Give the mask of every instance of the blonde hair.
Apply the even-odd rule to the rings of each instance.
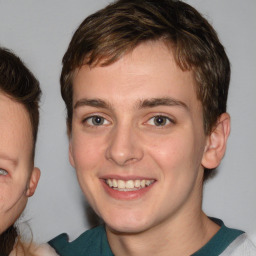
[[[54,249],[47,244],[39,245],[32,242],[32,240],[28,243],[23,241],[19,236],[13,250],[10,254],[9,256],[58,256]]]
[[[20,236],[18,236],[17,239],[16,243],[11,253],[10,252],[10,256],[37,256],[34,251],[35,251],[35,246],[32,242],[32,239],[30,243],[26,243],[23,241],[22,240]]]

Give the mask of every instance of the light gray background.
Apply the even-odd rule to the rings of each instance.
[[[44,242],[62,232],[68,232],[72,240],[89,227],[85,209],[86,205],[76,180],[75,172],[70,166],[68,160],[68,144],[65,125],[65,108],[59,92],[59,76],[61,68],[61,59],[76,28],[87,15],[106,5],[110,1],[104,0],[54,0],[0,0],[0,45],[7,47],[15,51],[31,69],[40,81],[43,93],[41,105],[41,120],[37,148],[36,165],[41,168],[41,179],[36,194],[31,198],[24,215],[21,221],[27,220],[32,230],[34,239],[39,242]],[[232,129],[226,154],[217,176],[205,185],[204,202],[203,207],[208,215],[222,218],[226,224],[247,231],[256,243],[256,135],[256,42],[256,0],[187,0],[191,4],[206,16],[216,29],[226,49],[232,64],[232,74],[228,104],[228,110],[232,118]]]

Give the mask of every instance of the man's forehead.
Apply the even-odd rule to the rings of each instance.
[[[73,82],[74,89],[73,92],[73,107],[90,103],[90,105],[97,103],[97,106],[105,104],[112,105],[107,101],[115,100],[119,97],[126,99],[130,96],[134,99],[144,101],[143,103],[137,103],[137,105],[149,107],[153,105],[181,105],[185,106],[184,95],[186,98],[189,90],[190,95],[195,93],[195,81],[192,71],[183,71],[176,63],[172,54],[170,54],[170,49],[166,47],[164,43],[156,42],[149,44],[143,44],[135,49],[129,54],[124,56],[116,62],[104,67],[100,66],[92,67],[85,65],[76,70]],[[94,101],[99,98],[101,101]],[[179,103],[183,102],[183,104],[176,104]],[[159,100],[153,100],[154,98]]]

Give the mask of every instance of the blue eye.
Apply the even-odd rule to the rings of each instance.
[[[109,121],[108,121],[104,118],[100,116],[94,115],[96,116],[92,116],[85,119],[85,121],[88,125],[93,126],[97,126],[106,125],[110,123]]]
[[[158,115],[160,116],[155,116],[150,119],[149,118],[148,124],[156,126],[165,126],[171,123],[172,121],[171,119],[165,116],[164,116]]]
[[[0,168],[0,175],[1,175],[5,176],[9,173],[3,169]]]

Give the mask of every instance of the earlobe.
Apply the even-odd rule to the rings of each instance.
[[[223,113],[218,119],[217,123],[210,135],[208,136],[204,154],[202,160],[202,164],[205,168],[209,169],[213,169],[217,167],[220,163],[222,159],[224,156],[226,149],[227,141],[230,131],[230,117],[228,113]]]
[[[31,175],[30,179],[26,193],[27,198],[28,197],[31,197],[35,192],[40,176],[40,169],[36,167],[35,167],[32,172]]]

